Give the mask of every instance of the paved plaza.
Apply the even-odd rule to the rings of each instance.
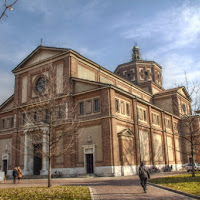
[[[66,185],[75,186],[79,185],[84,186],[89,186],[93,194],[93,200],[125,200],[129,199],[129,200],[133,199],[141,200],[145,199],[162,200],[187,200],[195,198],[188,197],[172,192],[149,185],[148,184],[148,189],[147,193],[144,193],[139,183],[139,178],[136,176],[131,176],[127,177],[113,177],[107,178],[109,177],[97,178],[72,178],[52,179],[53,186],[68,186]],[[13,184],[11,180],[7,180],[6,183],[0,183],[0,188],[24,187],[32,187],[47,186],[47,179],[23,179],[20,184]]]

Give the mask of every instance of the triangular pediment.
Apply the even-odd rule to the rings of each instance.
[[[7,99],[1,106],[0,104],[0,112],[8,111],[9,110],[13,109],[14,105],[14,95],[13,95]]]
[[[177,94],[177,93],[184,97],[190,101],[191,101],[190,95],[188,93],[185,87],[183,86],[175,88],[174,88],[161,91],[155,94],[154,93],[154,98],[161,96],[162,96]]]
[[[130,137],[134,137],[134,135],[133,131],[132,131],[128,128],[126,129],[124,129],[118,133],[118,137],[121,136]]]
[[[56,55],[60,54],[60,51],[46,50],[41,50],[39,51],[32,56],[26,63],[25,65],[31,65],[37,63],[41,61],[52,57]]]
[[[186,87],[181,87],[178,91],[178,93],[182,95],[184,97],[190,100],[191,100],[191,99],[186,89],[184,88]]]
[[[60,48],[50,47],[39,46],[38,48],[37,48],[22,61],[13,71],[14,72],[15,72],[20,69],[25,68],[29,66],[31,66],[55,57],[63,54],[63,53],[68,51],[69,49]]]

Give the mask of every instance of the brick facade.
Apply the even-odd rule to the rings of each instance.
[[[191,113],[190,99],[183,87],[167,90],[162,87],[161,68],[158,64],[152,61],[135,60],[118,66],[113,73],[84,57],[72,50],[68,49],[39,46],[13,70],[15,77],[15,94],[0,106],[0,120],[1,124],[0,135],[0,169],[6,171],[10,176],[14,166],[20,165],[25,174],[35,174],[36,168],[40,169],[38,174],[47,174],[48,164],[45,154],[48,150],[43,136],[50,131],[45,124],[45,119],[49,111],[45,110],[45,102],[49,102],[50,98],[54,97],[56,111],[55,118],[57,119],[56,124],[54,119],[55,134],[63,132],[63,138],[56,144],[65,152],[52,160],[52,173],[59,170],[65,176],[75,176],[80,174],[93,173],[100,176],[124,176],[137,173],[137,168],[141,161],[145,161],[148,166],[154,165],[161,168],[167,165],[172,165],[174,170],[178,170],[189,159],[181,153],[184,148],[180,135],[182,134],[179,124],[183,112]],[[39,142],[43,151],[37,162],[41,167],[37,167],[34,149],[38,142],[27,140],[42,130],[43,134]],[[72,118],[78,125],[71,130]],[[44,92],[42,101],[37,87]],[[44,103],[43,114],[39,113],[39,109]],[[44,81],[44,87],[38,80],[43,77]],[[29,117],[34,125],[30,128]],[[61,123],[59,116],[64,118]]]

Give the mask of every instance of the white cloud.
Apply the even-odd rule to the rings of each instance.
[[[126,39],[138,41],[138,39],[142,43],[147,44],[148,51],[143,54],[143,57],[149,60],[154,60],[160,64],[163,68],[164,87],[167,88],[177,87],[172,83],[176,82],[179,86],[180,85],[184,84],[184,71],[187,71],[189,76],[191,80],[199,80],[200,74],[200,63],[197,63],[196,59],[194,55],[192,55],[192,50],[200,44],[200,7],[197,5],[193,5],[189,3],[184,4],[169,10],[166,10],[158,13],[150,18],[144,20],[141,24],[136,26],[134,20],[130,21],[130,16],[129,14],[119,22],[118,26],[113,26],[113,28],[122,28],[121,36]],[[151,43],[153,40],[154,46],[152,47],[148,47],[148,43]],[[128,16],[129,19],[124,19]],[[190,49],[189,54],[188,49]]]
[[[135,26],[135,24],[129,20],[123,19],[126,27],[126,31],[121,32],[122,37],[129,39],[139,39],[137,38],[144,39],[153,38],[161,42],[169,43],[166,49],[168,50],[176,48],[181,48],[191,43],[199,41],[200,33],[200,7],[190,6],[188,4],[184,4],[180,7],[158,13],[151,19],[146,19],[141,25]],[[121,27],[125,26],[121,20]]]
[[[196,63],[192,57],[188,55],[189,56],[183,56],[178,54],[172,53],[174,54],[164,54],[159,57],[159,62],[163,68],[162,67],[163,75],[163,79],[164,87],[167,88],[172,88],[177,86],[177,85],[181,86],[186,84],[185,81],[185,77],[184,72],[187,72],[188,77],[190,81],[194,81],[197,80],[198,82],[200,75],[200,63]],[[192,68],[193,70],[190,69]]]

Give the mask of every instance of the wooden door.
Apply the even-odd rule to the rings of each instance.
[[[86,154],[86,158],[87,168],[87,173],[90,174],[94,173],[93,162],[93,154]]]

